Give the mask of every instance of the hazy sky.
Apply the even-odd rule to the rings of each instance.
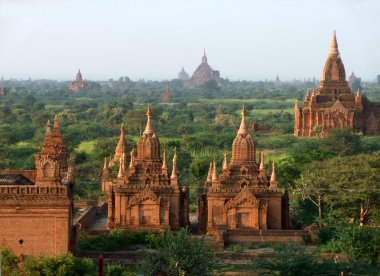
[[[79,67],[85,79],[96,80],[128,76],[135,80],[140,78],[160,80],[174,78],[183,66],[190,75],[200,62],[203,48],[206,48],[209,64],[215,69],[220,71],[222,77],[227,77],[233,80],[244,79],[251,80],[274,79],[277,73],[282,80],[313,77],[320,78],[329,49],[333,30],[336,29],[340,52],[348,75],[353,71],[363,79],[372,80],[380,71],[380,0],[276,0],[248,1],[167,0],[137,1],[117,0],[0,0],[0,74],[7,78],[52,78],[64,80],[74,78]]]

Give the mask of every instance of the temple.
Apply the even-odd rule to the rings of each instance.
[[[119,164],[118,174],[116,178],[109,177],[106,162],[103,169],[103,179],[102,184],[108,196],[108,229],[145,229],[161,231],[165,229],[175,230],[189,225],[189,202],[188,189],[180,184],[177,163],[177,155],[174,151],[171,176],[169,174],[166,151],[163,152],[163,161],[160,156],[160,144],[158,138],[153,129],[151,120],[152,114],[152,109],[148,105],[146,127],[137,144],[137,158],[132,149],[129,164],[126,164],[125,152],[122,153]]]
[[[256,162],[256,150],[255,145],[247,128],[246,121],[246,111],[244,106],[241,113],[242,117],[240,127],[232,145],[232,157],[229,163],[227,160],[227,153],[224,154],[224,158],[221,172],[218,176],[218,170],[216,162],[210,163],[210,167],[204,188],[199,198],[198,217],[198,227],[201,232],[206,232],[209,234],[216,234],[218,230],[223,229],[228,231],[248,229],[260,230],[289,228],[289,209],[286,200],[279,188],[276,175],[274,162],[269,176],[267,173],[264,164],[264,155],[262,152],[259,165]]]
[[[163,93],[162,97],[162,101],[166,103],[169,102],[170,102],[172,96],[171,89],[170,91],[169,86],[166,86]]]
[[[189,74],[185,71],[183,67],[182,67],[181,71],[178,73],[177,78],[178,80],[187,81],[189,78]]]
[[[339,129],[348,128],[355,132],[359,132],[365,134],[380,134],[380,103],[372,103],[358,90],[355,95],[347,83],[345,69],[338,49],[338,45],[335,32],[334,30],[330,51],[323,72],[319,87],[310,94],[309,89],[306,94],[302,109],[299,105],[298,101],[295,102],[295,116],[294,135],[298,137],[304,137],[317,136],[324,137],[328,135],[329,129]]]
[[[83,82],[81,71],[79,69],[78,72],[74,81],[69,84],[69,88],[70,92],[76,93],[82,90],[83,89],[87,88],[87,84],[84,80]]]
[[[74,176],[75,158],[73,154],[68,158],[67,148],[63,143],[59,127],[59,119],[55,117],[52,129],[49,121],[47,125],[41,154],[35,154],[35,170],[0,170],[0,246],[10,247],[17,255],[29,256],[56,255],[68,252],[74,249],[76,232],[73,226],[73,219],[74,209],[73,205],[74,187]]]
[[[217,84],[219,87],[221,84],[221,80],[219,71],[216,71],[212,69],[208,63],[207,58],[205,51],[204,50],[204,55],[203,55],[201,64],[199,65],[193,74],[193,75],[189,80],[189,82],[195,84],[199,85],[203,84],[212,80],[214,80]]]

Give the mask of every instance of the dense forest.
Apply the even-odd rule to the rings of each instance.
[[[380,224],[379,200],[380,196],[380,137],[352,133],[347,130],[332,131],[328,138],[297,138],[293,137],[294,111],[294,102],[297,98],[302,103],[306,90],[315,88],[318,84],[310,82],[225,82],[219,88],[214,81],[198,86],[185,85],[182,81],[177,80],[157,82],[151,81],[132,81],[125,76],[119,79],[97,82],[88,82],[88,88],[76,93],[70,93],[65,82],[45,80],[8,80],[4,82],[7,94],[0,97],[0,169],[34,169],[34,154],[40,151],[47,121],[58,116],[64,141],[76,155],[76,199],[96,199],[101,193],[100,183],[103,161],[114,153],[120,132],[121,122],[125,125],[128,151],[134,149],[140,133],[145,126],[147,105],[151,103],[153,110],[153,127],[161,142],[161,151],[167,148],[170,168],[174,147],[177,151],[181,183],[189,186],[191,198],[191,211],[196,212],[198,187],[204,183],[210,162],[215,158],[220,172],[224,151],[230,157],[232,143],[240,122],[240,111],[244,102],[248,112],[247,120],[256,146],[256,153],[264,152],[266,166],[269,171],[271,161],[276,161],[276,169],[281,189],[288,188],[291,200],[292,227],[299,229],[314,223],[323,226],[321,233],[321,250],[328,252],[344,252],[357,259],[365,255],[367,263],[376,263],[380,250],[376,245],[371,254],[353,249],[347,253],[347,243],[364,235],[367,245],[378,244],[380,236],[377,230],[353,231],[347,228],[356,225],[371,226]],[[358,87],[371,101],[380,101],[380,87],[374,83]],[[163,102],[163,93],[167,86],[171,91],[170,101]]]

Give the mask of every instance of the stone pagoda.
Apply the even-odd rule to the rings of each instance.
[[[225,152],[222,167],[222,171],[218,176],[218,170],[215,161],[211,163],[203,191],[199,201],[198,215],[199,231],[211,234],[216,234],[218,230],[231,230],[254,229],[258,230],[277,229],[287,228],[289,224],[289,210],[285,202],[283,202],[283,194],[280,190],[277,182],[275,168],[273,162],[270,177],[266,172],[264,165],[264,155],[261,153],[260,164],[256,164],[255,149],[255,145],[247,128],[246,121],[246,111],[244,106],[241,113],[242,117],[241,123],[236,137],[232,145],[232,157],[229,163]]]
[[[338,45],[335,31],[334,31],[330,50],[323,72],[319,87],[311,92],[307,90],[302,108],[301,109],[297,100],[295,103],[295,116],[294,135],[298,137],[323,136],[328,135],[329,129],[339,129],[348,128],[356,132],[360,132],[364,134],[380,134],[380,103],[372,103],[358,90],[355,95],[347,83],[345,69],[338,49]]]
[[[178,73],[177,78],[178,80],[187,81],[189,78],[189,74],[185,71],[183,67],[182,67],[181,71]]]
[[[102,186],[105,187],[108,197],[108,229],[145,229],[162,231],[164,229],[170,229],[175,230],[189,225],[189,200],[187,188],[180,184],[177,166],[177,155],[174,151],[173,163],[171,175],[169,175],[166,150],[163,154],[163,160],[160,156],[160,144],[158,138],[153,129],[151,120],[152,114],[152,109],[148,105],[146,127],[137,144],[137,158],[131,150],[129,166],[126,162],[125,153],[120,157],[118,174],[116,178],[110,179],[108,176],[107,164],[105,163],[103,171],[103,181]]]

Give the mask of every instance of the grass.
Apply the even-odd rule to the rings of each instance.
[[[75,149],[76,152],[86,152],[84,153],[89,154],[93,153],[95,147],[95,143],[97,143],[93,140],[88,140],[90,141],[84,141],[79,144]]]

